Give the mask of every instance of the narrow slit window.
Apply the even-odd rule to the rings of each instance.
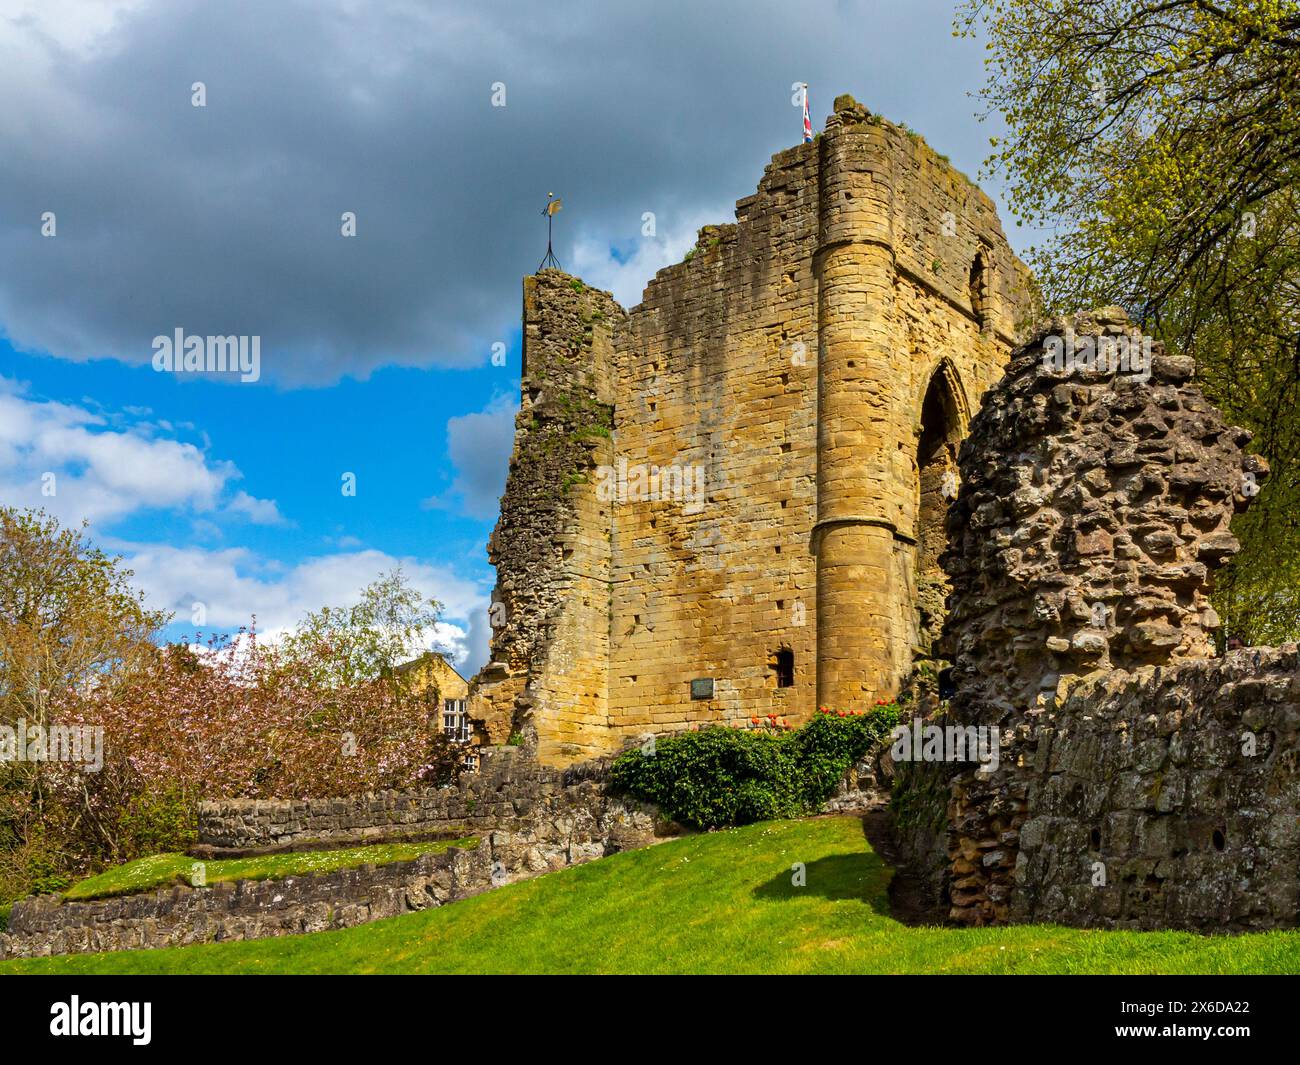
[[[773,667],[776,678],[776,687],[781,688],[794,687],[794,654],[792,650],[782,649],[777,651],[773,659]]]

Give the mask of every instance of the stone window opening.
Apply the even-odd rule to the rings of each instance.
[[[972,312],[982,333],[991,325],[989,312],[990,298],[990,277],[985,250],[981,248],[976,254],[971,265],[968,284],[969,299]]]
[[[794,665],[795,661],[793,649],[785,648],[780,648],[770,658],[769,665],[775,675],[776,688],[789,688],[794,686]]]
[[[957,488],[957,454],[962,432],[960,409],[947,376],[948,368],[942,363],[932,376],[923,399],[916,457],[918,494],[914,537],[916,541],[915,571],[917,602],[915,649],[922,656],[930,656],[941,633],[949,586],[938,560],[947,546],[946,520],[948,508]]]

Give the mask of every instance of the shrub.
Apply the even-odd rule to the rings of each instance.
[[[38,825],[25,841],[0,849],[0,904],[25,896],[55,893],[62,890],[74,880],[74,874],[70,871],[68,858]]]
[[[658,740],[652,753],[635,748],[618,757],[611,768],[611,786],[615,790],[658,805],[669,816],[692,827],[711,828],[807,814],[820,810],[850,767],[893,728],[899,717],[895,704],[880,704],[867,713],[834,713],[824,710],[798,730],[743,730],[718,725]]]
[[[128,859],[169,851],[184,851],[198,841],[197,818],[197,805],[181,788],[164,786],[159,791],[137,794],[127,799],[125,807],[118,815],[118,837],[121,855]]]

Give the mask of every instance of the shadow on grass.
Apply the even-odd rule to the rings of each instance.
[[[832,901],[856,901],[869,906],[878,914],[891,917],[889,902],[880,885],[888,876],[888,867],[872,853],[852,853],[823,857],[803,866],[803,886],[796,886],[796,871],[790,868],[753,890],[755,898],[783,900],[812,895]]]

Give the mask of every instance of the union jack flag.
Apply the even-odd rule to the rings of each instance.
[[[808,98],[808,87],[806,83],[803,86],[803,142],[808,143],[813,142],[813,134],[810,116]]]

